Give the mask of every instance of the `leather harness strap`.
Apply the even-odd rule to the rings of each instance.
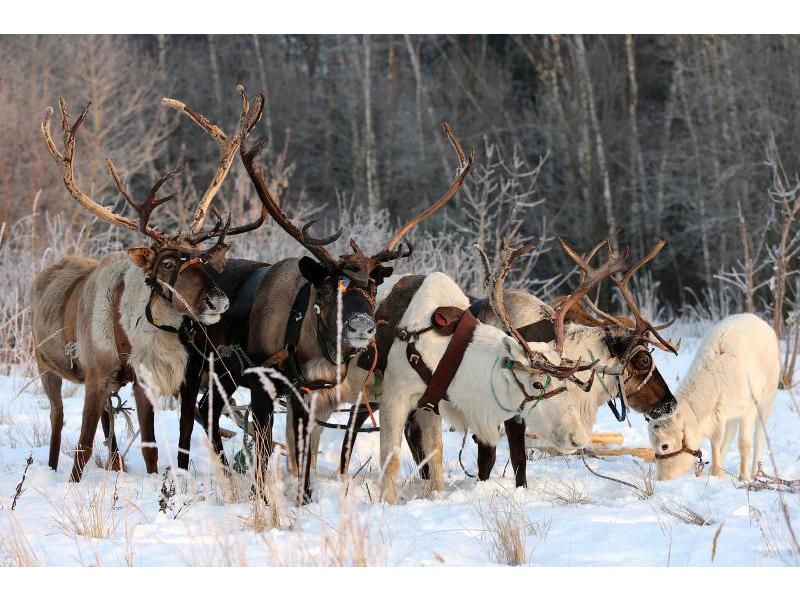
[[[124,278],[116,287],[113,306],[113,325],[114,339],[121,366],[118,376],[120,384],[124,384],[135,380],[135,375],[133,370],[128,361],[132,348],[131,344],[121,325],[121,302],[125,287]]]
[[[686,446],[685,437],[682,442],[682,446],[679,450],[669,453],[665,454],[661,454],[655,453],[655,459],[660,460],[671,458],[676,456],[682,453],[686,453],[693,456],[702,462],[702,452],[699,448],[696,450],[691,449]]]
[[[306,283],[301,287],[296,296],[289,315],[284,338],[284,348],[281,352],[286,351],[287,355],[282,364],[282,370],[286,376],[300,392],[305,393],[315,390],[332,389],[339,385],[341,381],[331,382],[320,380],[309,380],[303,375],[301,366],[298,362],[296,355],[296,347],[299,340],[305,316],[309,306],[312,283]],[[342,372],[342,382],[346,376],[347,370],[346,368]]]
[[[478,321],[469,310],[465,310],[461,317],[444,354],[432,374],[428,378],[426,390],[418,402],[418,408],[432,411],[437,414],[439,402],[443,399],[463,359],[467,347],[472,340]],[[419,358],[413,362],[407,347],[407,355],[411,365],[425,382],[421,367],[415,366],[416,362],[431,371],[424,363],[414,347],[414,351]],[[413,341],[407,345],[414,346]]]

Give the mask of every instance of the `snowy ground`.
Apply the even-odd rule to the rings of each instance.
[[[47,468],[49,434],[48,401],[35,383],[19,394],[27,378],[0,378],[0,564],[83,565],[322,565],[345,564],[409,565],[485,565],[505,562],[493,543],[506,522],[522,534],[526,565],[798,565],[776,491],[747,492],[731,478],[690,478],[656,483],[655,495],[643,501],[627,487],[592,476],[578,457],[540,457],[528,462],[529,489],[515,490],[507,463],[508,449],[502,439],[492,480],[482,484],[466,477],[457,461],[461,435],[445,430],[446,491],[429,497],[412,473],[410,454],[406,458],[406,502],[393,507],[378,502],[378,434],[360,435],[350,472],[369,462],[349,484],[336,478],[341,433],[325,431],[315,484],[315,503],[297,510],[286,501],[275,502],[277,515],[263,517],[248,499],[249,481],[231,483],[213,468],[199,426],[193,438],[193,465],[189,475],[175,480],[177,494],[168,499],[165,511],[158,510],[165,468],[174,463],[178,427],[176,411],[161,411],[157,416],[157,433],[160,455],[158,475],[146,476],[137,443],[127,456],[128,473],[106,472],[92,462],[79,486],[66,481],[73,460],[63,452],[57,473]],[[800,478],[800,418],[788,393],[780,392],[767,429],[781,477]],[[603,409],[596,430],[623,432],[626,446],[647,446],[644,418],[632,415],[631,427],[620,425]],[[676,384],[688,367],[699,340],[683,338],[681,357],[658,356],[657,363],[669,383]],[[74,445],[80,427],[82,388],[66,389],[64,448]],[[631,481],[641,480],[640,461],[625,457],[589,461],[597,471]],[[795,529],[800,529],[800,497],[784,495]],[[29,454],[34,457],[15,510],[9,510]],[[685,514],[687,507],[711,524],[687,523],[669,512]],[[474,471],[476,449],[468,440],[463,462]],[[729,472],[738,472],[735,443],[724,465]],[[283,468],[282,479],[288,497],[294,484]],[[241,437],[225,442],[231,453],[241,445]],[[283,439],[283,415],[278,416],[276,439]],[[96,448],[106,457],[99,433]]]

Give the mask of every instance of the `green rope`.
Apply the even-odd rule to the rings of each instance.
[[[493,399],[500,408],[505,411],[519,416],[519,409],[509,409],[503,406],[500,402],[496,394],[493,381],[492,376],[500,357],[499,356],[495,359],[490,375],[490,387]]]
[[[608,388],[604,381],[603,375],[596,373],[596,375],[602,386],[607,395],[608,395],[609,399],[613,399],[614,397]],[[589,350],[588,352],[592,362],[595,362],[596,360],[591,350]]]
[[[490,377],[490,387],[492,394],[492,396],[498,406],[504,411],[515,414],[514,415],[515,422],[522,423],[521,406],[515,410],[508,409],[502,405],[497,397],[494,387],[493,381],[491,377],[497,364],[499,357],[497,357],[493,365]],[[551,377],[548,373],[545,383],[538,396],[532,403],[531,410],[537,406],[544,396],[551,383]],[[502,368],[513,369],[513,363],[511,362],[504,363]]]

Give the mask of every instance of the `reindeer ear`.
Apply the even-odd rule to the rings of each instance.
[[[214,247],[206,256],[207,263],[217,272],[221,273],[224,268],[227,258],[226,254],[230,247],[228,244],[222,244]]]
[[[328,274],[326,269],[318,262],[310,257],[304,256],[299,261],[299,269],[304,278],[316,286],[320,285]]]
[[[448,336],[453,334],[465,310],[455,307],[440,307],[436,309],[431,317],[431,324],[436,332],[441,335]]]
[[[384,266],[379,264],[370,272],[370,276],[376,283],[379,287],[383,283],[384,279],[388,278],[393,272],[393,267]]]
[[[132,263],[141,269],[146,270],[151,266],[155,257],[155,251],[148,247],[134,247],[127,250],[128,256]]]

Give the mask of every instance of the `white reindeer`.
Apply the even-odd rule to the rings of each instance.
[[[760,318],[752,314],[737,314],[724,319],[705,336],[689,370],[677,393],[678,407],[675,415],[668,419],[649,423],[649,436],[657,458],[657,475],[660,480],[682,476],[701,460],[700,447],[703,438],[710,438],[712,450],[712,476],[723,475],[723,461],[737,427],[739,432],[739,479],[747,480],[756,472],[765,440],[765,425],[771,413],[779,381],[780,363],[778,343],[773,329]],[[752,466],[748,463],[752,449]]]

